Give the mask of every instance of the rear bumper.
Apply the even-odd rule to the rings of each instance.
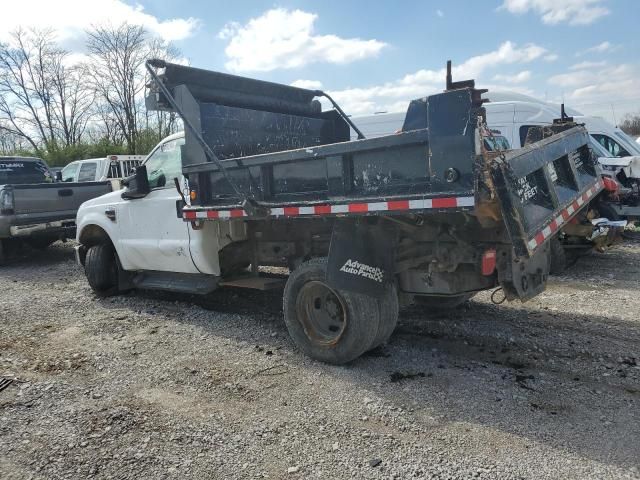
[[[75,235],[75,230],[76,226],[74,220],[60,220],[48,222],[27,224],[21,225],[13,225],[9,227],[9,232],[11,237],[25,237],[47,233],[58,234],[67,238],[73,238]]]

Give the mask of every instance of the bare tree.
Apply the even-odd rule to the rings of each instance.
[[[635,136],[640,136],[640,114],[633,115],[628,113],[624,118],[620,125],[621,129],[630,135]]]
[[[59,130],[59,136],[63,145],[68,146],[79,144],[87,128],[88,123],[94,115],[94,109],[95,94],[84,80],[86,74],[84,66],[80,65],[64,66],[65,57],[58,57],[52,66],[50,87],[54,93],[52,100],[54,105],[53,114]]]
[[[180,127],[178,117],[176,113],[156,110],[152,111],[145,110],[145,127],[149,130],[156,131],[156,141],[160,141],[163,138],[175,132]],[[153,58],[160,59],[171,62],[181,61],[181,53],[176,47],[169,43],[158,38],[151,38],[148,43],[148,49],[147,58]],[[149,83],[150,79],[147,72],[145,70],[145,85]]]
[[[23,137],[12,132],[10,128],[4,128],[3,121],[0,121],[0,155],[9,155],[14,154],[17,152],[28,150],[30,146]]]
[[[87,32],[88,38],[87,47],[92,58],[87,68],[92,86],[100,99],[105,102],[108,106],[124,137],[130,153],[136,153],[136,142],[139,130],[139,114],[142,109],[142,94],[144,90],[145,78],[143,71],[143,67],[147,52],[146,47],[147,35],[143,27],[131,25],[125,23],[117,27],[107,26],[97,26]]]
[[[123,24],[117,27],[97,26],[87,33],[87,61],[81,64],[72,62],[74,56],[57,45],[55,37],[50,30],[15,30],[7,44],[0,44],[0,132],[3,136],[0,147],[4,152],[13,147],[22,149],[26,146],[39,155],[56,153],[57,158],[65,159],[65,152],[60,149],[81,144],[85,140],[92,142],[106,142],[116,146],[124,144],[130,153],[144,153],[160,139],[179,128],[179,120],[173,112],[147,112],[144,106],[144,89],[148,78],[144,65],[145,59],[154,57],[176,62],[180,53],[169,43],[148,35],[142,27]]]
[[[57,46],[51,30],[28,30],[18,29],[12,33],[9,43],[0,45],[0,109],[1,129],[6,132],[23,138],[38,154],[43,150],[52,151],[61,146],[73,145],[80,141],[90,114],[92,103],[76,67],[67,66],[69,53]]]

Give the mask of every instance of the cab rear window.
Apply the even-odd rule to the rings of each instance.
[[[12,159],[2,159],[0,162],[0,185],[7,184],[18,184],[45,183],[52,182],[52,176],[47,166],[42,162],[30,160]]]

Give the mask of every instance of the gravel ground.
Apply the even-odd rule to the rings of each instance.
[[[73,263],[72,247],[58,244],[46,251],[34,253],[0,269],[0,376],[17,379],[0,394],[0,479],[112,478],[116,479],[265,478],[422,478],[571,479],[640,478],[640,256],[640,246],[629,244],[582,260],[564,276],[553,278],[546,293],[525,304],[493,305],[486,293],[447,314],[427,314],[414,307],[404,311],[390,344],[345,367],[327,366],[300,355],[288,338],[282,319],[280,294],[225,289],[203,299],[185,299],[177,295],[139,292],[102,300],[91,293],[81,269]]]

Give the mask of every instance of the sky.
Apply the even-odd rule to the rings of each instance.
[[[640,114],[640,41],[638,37],[640,2],[633,0],[585,0],[381,1],[347,0],[300,1],[284,0],[279,2],[198,0],[55,0],[22,0],[4,5],[0,23],[0,41],[7,39],[7,33],[19,26],[53,28],[64,48],[82,55],[86,28],[107,21],[115,24],[125,21],[146,26],[150,33],[175,44],[192,66],[328,91],[350,115],[405,111],[409,100],[441,91],[444,87],[446,60],[453,60],[454,80],[475,79],[477,87],[495,91],[517,91],[547,101],[564,103],[589,115],[600,115],[616,123],[627,113]]]

